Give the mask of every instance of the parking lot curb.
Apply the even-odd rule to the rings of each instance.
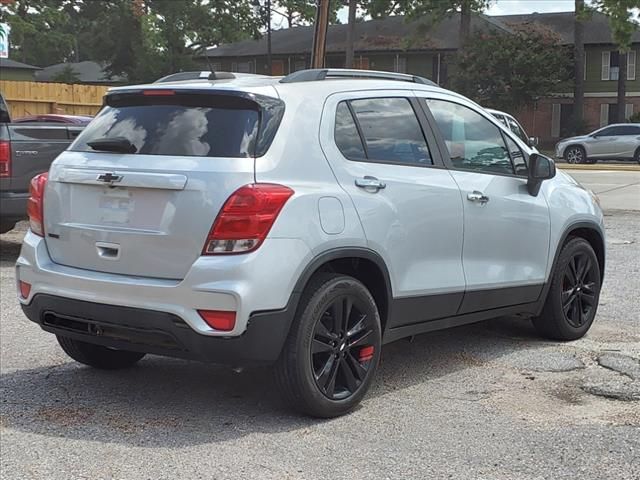
[[[581,165],[571,164],[557,163],[556,166],[564,170],[576,170],[609,171],[640,171],[640,165],[618,165],[596,164],[591,164]]]

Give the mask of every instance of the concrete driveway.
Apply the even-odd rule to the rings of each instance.
[[[570,169],[563,167],[564,171],[569,174],[586,187],[588,187],[598,195],[604,210],[618,209],[623,210],[640,210],[640,168],[633,170],[614,170]]]

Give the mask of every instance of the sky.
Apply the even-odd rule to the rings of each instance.
[[[498,0],[488,9],[487,14],[492,15],[525,14],[536,12],[553,12],[574,11],[575,0]]]
[[[574,11],[575,0],[495,0],[486,13],[490,15],[524,14],[536,12],[553,12]],[[347,10],[345,7],[338,15],[342,23],[347,23]]]

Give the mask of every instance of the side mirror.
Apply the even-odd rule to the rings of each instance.
[[[527,186],[529,194],[533,196],[537,196],[543,181],[555,177],[556,173],[556,166],[552,159],[542,155],[534,153],[530,155],[529,160],[528,179]]]
[[[539,143],[539,138],[537,137],[529,137],[528,141],[528,145],[531,147],[537,147]]]

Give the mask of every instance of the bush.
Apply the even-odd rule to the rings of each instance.
[[[631,116],[627,121],[631,123],[640,123],[640,112],[637,112],[632,115]]]

